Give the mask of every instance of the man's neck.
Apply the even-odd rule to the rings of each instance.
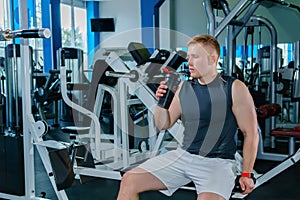
[[[206,85],[210,83],[217,77],[218,73],[216,70],[215,72],[209,75],[204,77],[198,78],[198,82],[203,85]]]

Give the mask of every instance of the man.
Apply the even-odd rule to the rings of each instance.
[[[236,151],[236,144],[235,137],[238,127],[242,132],[244,136],[242,176],[239,180],[244,195],[250,193],[254,187],[254,182],[250,177],[255,161],[259,137],[257,130],[257,122],[254,104],[251,96],[247,88],[241,81],[228,77],[221,77],[217,70],[220,48],[219,44],[215,38],[209,35],[196,35],[188,41],[188,65],[192,80],[186,81],[179,85],[170,106],[163,107],[158,104],[154,116],[157,129],[165,130],[171,127],[180,118],[185,128],[182,144],[179,148],[150,159],[136,168],[124,174],[117,200],[134,200],[139,199],[139,193],[151,190],[160,190],[169,196],[180,187],[192,181],[194,182],[199,200],[218,200],[229,199],[235,182],[236,175],[234,155]],[[156,96],[159,100],[164,97],[167,91],[166,81],[162,81],[156,92]]]

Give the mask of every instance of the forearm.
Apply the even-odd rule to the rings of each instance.
[[[243,155],[243,166],[242,168],[243,172],[252,172],[254,165],[257,153],[258,143],[259,138],[257,133],[249,135],[245,134],[244,136]]]
[[[165,130],[169,128],[170,126],[170,115],[168,110],[163,108],[159,106],[156,106],[155,112],[154,114],[154,118],[156,127],[160,130]]]

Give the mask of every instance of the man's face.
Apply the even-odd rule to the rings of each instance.
[[[213,67],[213,60],[212,56],[207,52],[209,52],[207,48],[204,45],[197,43],[193,44],[190,44],[188,47],[188,54],[187,52],[189,69],[192,78],[202,78],[208,75],[214,71],[212,71]]]

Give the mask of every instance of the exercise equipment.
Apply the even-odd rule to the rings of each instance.
[[[66,79],[67,77],[67,88],[68,94],[73,101],[79,103],[77,104],[83,105],[85,104],[85,100],[87,100],[83,97],[86,96],[86,92],[88,88],[88,84],[87,83],[89,82],[85,76],[83,70],[83,50],[77,48],[65,47],[60,49],[56,52],[58,53],[62,50],[66,53],[64,54],[65,58],[65,66],[68,72],[69,70],[73,73],[68,73]],[[73,110],[62,101],[60,107],[60,120],[67,122],[75,122],[82,121],[82,116],[74,110]]]
[[[153,111],[147,112],[149,131],[149,136],[150,142],[143,141],[139,143],[139,154],[129,149],[128,135],[132,132],[129,122],[128,107],[135,104],[145,104],[144,100],[151,101],[151,107],[157,104],[156,99],[152,89],[150,89],[149,85],[155,86],[158,82],[153,83],[153,79],[164,79],[161,69],[168,66],[177,68],[179,56],[174,52],[170,53],[169,57],[164,57],[169,54],[167,52],[156,50],[144,65],[140,65],[130,70],[116,54],[110,53],[105,61],[101,61],[102,68],[107,77],[113,77],[118,78],[118,82],[115,88],[106,84],[98,84],[97,94],[94,108],[92,112],[70,101],[66,94],[65,71],[64,65],[63,52],[61,52],[61,57],[62,65],[61,70],[62,93],[64,101],[74,109],[93,119],[88,134],[80,135],[80,139],[88,139],[91,146],[91,151],[96,163],[106,163],[104,166],[114,169],[125,169],[136,163],[155,155],[158,152],[153,153],[145,152],[146,148],[152,151],[160,146],[160,144],[155,146],[156,136],[156,130],[151,116],[149,117]],[[105,93],[109,93],[112,98],[114,114],[113,117],[114,121],[114,134],[110,136],[105,135],[100,128],[98,119],[102,108],[104,96]],[[96,164],[95,173],[91,175],[91,169],[81,169],[75,168],[77,172],[82,175],[97,176],[100,165]],[[117,174],[113,175],[109,173],[104,177],[116,178],[118,179],[121,177]],[[104,66],[109,66],[114,71],[106,71]],[[108,145],[104,140],[107,136],[111,142]],[[113,157],[112,162],[105,161],[110,157]],[[137,98],[132,98],[129,96],[137,96]],[[144,94],[138,94],[142,90]],[[146,102],[146,108],[150,108]],[[167,63],[175,63],[171,65]],[[113,148],[110,149],[111,144]],[[138,53],[140,51],[134,51]]]
[[[292,101],[300,101],[300,70],[299,68],[297,69],[296,70],[294,74],[293,79],[292,90],[291,88],[292,92],[291,97],[292,97]]]
[[[293,128],[276,128],[271,131],[271,136],[280,137],[288,137],[289,139],[288,144],[289,142],[288,149],[288,154],[291,155],[295,153],[295,138],[300,138],[300,131],[299,126],[297,126]]]
[[[12,193],[6,190],[0,192],[0,198],[9,199],[31,199],[35,197],[34,170],[34,150],[33,145],[36,144],[36,149],[40,156],[50,180],[51,184],[59,199],[66,199],[66,193],[63,191],[58,191],[55,182],[54,177],[50,174],[53,174],[53,170],[51,166],[48,151],[46,145],[42,145],[43,141],[42,137],[46,129],[44,122],[36,122],[32,114],[32,102],[31,95],[32,84],[31,80],[32,72],[32,60],[31,51],[27,40],[22,40],[20,47],[13,46],[14,51],[11,51],[14,56],[11,56],[12,60],[17,58],[18,62],[12,62],[19,65],[15,68],[19,68],[21,62],[22,64],[18,71],[22,75],[18,76],[19,84],[9,85],[17,87],[20,85],[19,90],[14,90],[15,100],[20,97],[20,102],[16,101],[18,105],[10,105],[10,108],[16,108],[22,114],[14,116],[21,118],[17,120],[11,120],[12,123],[8,124],[11,129],[16,128],[16,138],[11,138],[24,147],[18,146],[18,150],[14,150],[14,152],[19,154],[19,162],[22,162],[21,156],[23,159],[23,164],[19,163],[19,166],[24,175],[20,174],[17,172],[13,173],[13,176],[21,175],[17,178],[10,177],[11,181],[19,181],[13,187],[14,192]],[[26,29],[28,21],[26,17],[27,12],[25,12],[24,16],[20,17],[20,27]],[[26,2],[20,1],[19,7],[27,9]],[[12,152],[9,156],[11,161],[18,157],[12,158]],[[16,169],[16,166],[8,166],[12,169]],[[17,35],[17,37],[22,37],[26,35]],[[54,144],[59,147],[58,143],[51,142]],[[22,123],[16,123],[21,121],[22,118]],[[12,148],[13,144],[9,144]],[[24,74],[28,75],[25,78]],[[18,128],[18,126],[23,128],[24,129]],[[3,136],[9,139],[8,136]],[[53,147],[54,145],[47,145]],[[8,164],[11,162],[5,162]],[[18,164],[17,162],[13,164]],[[17,188],[19,186],[22,188]],[[19,105],[22,105],[20,108]],[[27,37],[29,37],[27,33]]]
[[[25,177],[24,169],[23,146],[23,138],[19,136],[15,137],[0,134],[0,155],[1,159],[0,168],[0,197],[2,193],[6,193],[11,195],[15,195],[22,196],[25,194],[25,181],[24,183]]]
[[[143,44],[136,42],[130,42],[128,46],[128,49],[134,59],[137,64],[137,66],[145,64],[151,56],[150,52],[148,50]]]
[[[267,160],[276,161],[281,161],[285,160],[288,156],[288,154],[277,153],[273,153],[265,152],[264,148],[264,144],[263,141],[264,141],[263,137],[263,133],[259,124],[258,122],[258,131],[260,140],[259,141],[257,155],[257,159]],[[279,104],[266,104],[260,106],[256,109],[257,113],[258,120],[262,119],[265,120],[271,117],[278,116],[276,115],[280,114],[282,109],[281,108]],[[275,136],[272,134],[273,129],[270,131],[270,135],[271,137]]]
[[[9,132],[19,134],[22,129],[22,101],[22,91],[23,85],[20,80],[24,75],[22,72],[21,48],[21,45],[17,44],[10,44],[5,47],[5,57],[6,62],[5,66],[6,80],[6,126]],[[29,47],[29,51],[28,58],[32,64],[32,49],[33,48]],[[32,70],[32,65],[30,67]]]
[[[273,104],[262,105],[260,106],[256,109],[257,115],[260,118],[269,118],[267,117],[275,116],[281,113],[281,108],[279,104],[277,104],[273,103]]]
[[[60,89],[59,70],[51,70],[50,69],[49,74],[41,73],[35,73],[32,78],[37,83],[33,86],[35,87],[33,95],[34,102],[37,110],[39,118],[38,119],[46,121],[46,120],[50,119],[54,119],[54,124],[58,125],[58,101],[62,99],[62,97],[60,93]],[[52,112],[50,113],[45,111],[47,106]],[[51,109],[49,106],[52,105]],[[68,72],[71,73],[71,71]]]
[[[0,41],[10,40],[14,38],[50,38],[51,36],[51,31],[47,28],[43,28],[39,29],[32,29],[14,30],[10,30],[8,29],[4,30],[0,30]]]

